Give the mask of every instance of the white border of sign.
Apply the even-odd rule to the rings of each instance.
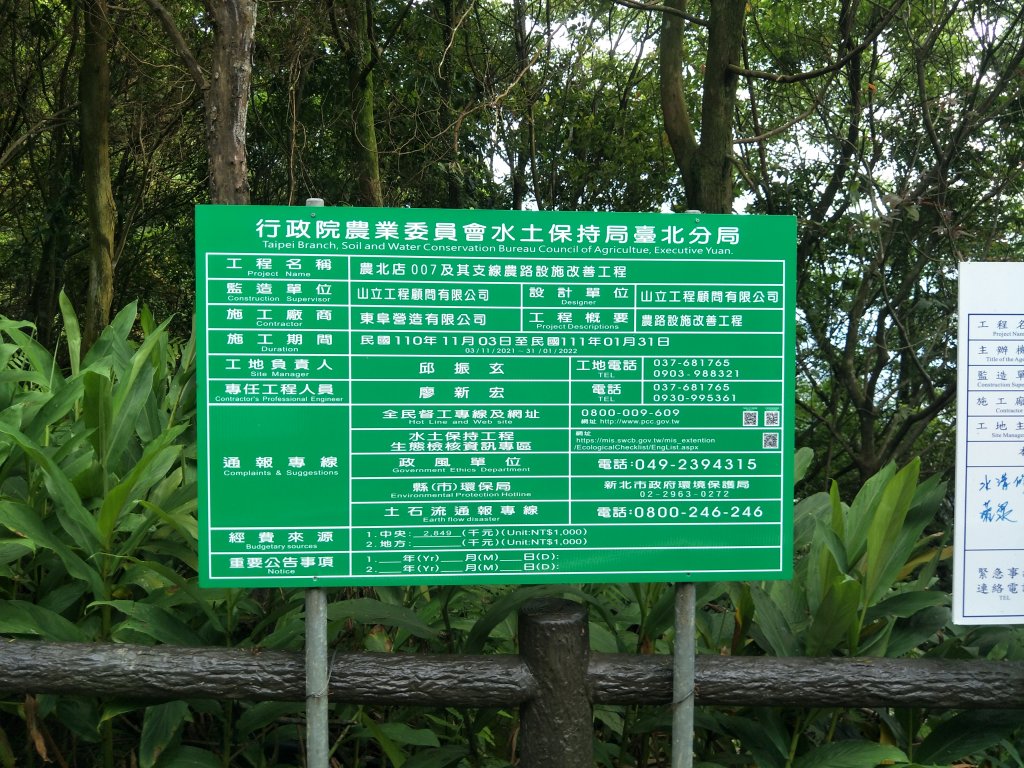
[[[954,623],[971,625],[1024,623],[1024,396],[1024,262],[961,262],[959,276],[959,317],[955,537],[953,603]]]

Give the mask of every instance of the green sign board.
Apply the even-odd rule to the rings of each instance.
[[[510,583],[765,579],[791,576],[795,220],[791,217],[235,206],[197,207],[197,313],[200,371],[200,572],[203,586],[305,586],[442,583]]]

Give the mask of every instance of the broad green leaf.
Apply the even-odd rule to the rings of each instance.
[[[404,768],[449,768],[459,765],[460,761],[469,755],[468,747],[456,745],[448,745],[437,749],[422,751],[410,757],[406,762]]]
[[[109,601],[96,601],[91,605],[109,605],[129,617],[114,627],[113,634],[115,638],[119,629],[129,629],[152,638],[159,643],[183,646],[203,646],[203,640],[178,618],[160,606],[150,603],[127,600],[111,600]]]
[[[39,446],[18,430],[0,422],[0,434],[7,436],[17,444],[42,471],[47,489],[57,502],[57,511],[63,525],[79,547],[89,554],[99,551],[99,539],[94,518],[85,509],[77,492],[67,476]]]
[[[852,624],[857,620],[861,594],[860,583],[852,579],[845,578],[834,583],[828,591],[813,616],[809,627],[805,635],[805,656],[826,656],[832,654],[846,637]]]
[[[406,753],[385,734],[371,716],[367,715],[364,711],[360,711],[360,721],[388,758],[394,764],[395,768],[403,768],[407,757]]]
[[[847,576],[848,570],[845,548],[833,529],[823,520],[819,520],[814,530],[811,552],[806,556],[806,591],[808,606],[812,613],[817,610],[827,592],[840,576]]]
[[[112,422],[112,385],[109,377],[94,370],[86,370],[81,377],[84,387],[82,418],[86,426],[91,432],[89,437],[98,458],[104,465],[108,454]]]
[[[283,717],[298,716],[304,712],[305,704],[292,702],[265,701],[252,704],[241,714],[236,723],[237,733],[241,736],[248,736],[271,725]]]
[[[829,494],[820,492],[797,502],[794,508],[794,549],[799,552],[810,545],[814,534],[814,530],[819,521],[828,525],[831,500]]]
[[[113,488],[109,490],[98,514],[97,524],[101,540],[108,551],[113,548],[113,537],[119,517],[135,499],[144,498],[155,484],[164,478],[176,461],[180,451],[179,446],[170,446],[185,428],[183,424],[163,432],[157,439],[146,446],[141,456],[127,476]]]
[[[393,742],[400,745],[408,745],[432,747],[440,746],[437,736],[432,730],[423,728],[413,728],[404,722],[386,722],[380,724],[380,730]]]
[[[997,744],[1022,727],[1021,712],[976,710],[959,713],[934,729],[914,751],[915,760],[943,764],[957,762]]]
[[[61,724],[66,727],[78,738],[88,743],[97,743],[100,739],[98,731],[100,713],[99,704],[96,700],[70,696],[60,696],[56,704],[55,717]]]
[[[15,323],[5,319],[0,322],[0,328],[17,344],[34,371],[38,376],[37,381],[47,390],[56,391],[64,385],[64,378],[51,353],[33,338],[22,331],[21,327],[29,324]]]
[[[119,407],[123,397],[131,390],[137,380],[144,379],[146,388],[151,390],[152,380],[152,371],[156,368],[150,357],[153,351],[164,339],[164,332],[170,322],[170,317],[150,334],[146,336],[143,342],[134,353],[132,357],[130,370],[127,378],[122,384],[125,390],[118,396],[115,407]]]
[[[59,614],[37,605],[21,600],[2,600],[0,604],[0,634],[31,635],[54,641],[83,642],[90,640],[79,628]]]
[[[724,716],[720,719],[730,734],[738,737],[742,750],[749,752],[758,768],[783,768],[786,762],[786,755],[784,751],[780,750],[777,742],[759,720],[753,717]]]
[[[74,553],[72,549],[53,535],[33,509],[23,504],[7,501],[0,501],[0,524],[32,541],[38,546],[46,548],[54,552],[62,562],[68,574],[89,584],[95,597],[106,597],[106,588],[97,569]]]
[[[53,392],[24,428],[24,433],[31,439],[38,443],[47,443],[46,436],[47,432],[62,421],[75,407],[83,394],[83,382],[79,379],[72,379],[63,387],[59,391]]]
[[[908,618],[899,620],[895,623],[890,637],[886,655],[896,657],[910,652],[932,638],[938,633],[944,630],[950,619],[950,610],[948,606],[935,606],[919,610]]]
[[[799,757],[794,764],[794,768],[873,768],[883,763],[891,765],[893,761],[907,762],[907,756],[899,749],[893,746],[885,745],[864,741],[842,741],[822,745]]]
[[[0,539],[0,564],[7,564],[17,560],[28,554],[36,551],[35,543],[30,538],[24,538],[6,539]]]
[[[154,768],[159,758],[173,742],[183,725],[189,718],[189,709],[187,703],[180,701],[173,701],[162,704],[146,707],[139,747],[139,760],[140,768]]]
[[[131,382],[119,381],[116,386],[114,392],[111,433],[106,460],[109,471],[116,471],[119,462],[136,430],[136,423],[144,406],[152,393],[152,383],[151,379],[152,365],[148,360],[144,360],[147,371],[146,375],[135,377]]]
[[[865,618],[870,621],[876,618],[887,616],[894,616],[900,618],[907,618],[926,608],[937,606],[948,606],[950,601],[948,593],[936,591],[913,591],[894,595],[869,608]]]
[[[188,580],[174,570],[161,563],[155,561],[139,560],[134,563],[135,567],[146,570],[159,575],[169,583],[174,584],[180,594],[188,595],[194,605],[198,607],[206,616],[211,626],[219,632],[224,632],[221,614],[215,610],[209,599],[201,593],[194,579]]]
[[[864,602],[868,606],[875,604],[890,588],[897,574],[909,556],[918,536],[901,536],[906,518],[916,491],[920,460],[914,459],[887,482],[877,505],[873,522],[868,532],[864,576]]]
[[[764,589],[757,585],[751,585],[751,594],[755,607],[754,622],[770,646],[767,650],[778,656],[786,657],[799,655],[797,643],[793,629],[789,624],[784,614]]]
[[[63,289],[59,293],[58,299],[64,326],[64,332],[68,347],[71,370],[73,376],[79,373],[81,362],[81,334],[77,316],[71,303]]]
[[[889,464],[866,481],[857,494],[845,517],[845,533],[843,537],[846,546],[848,562],[852,564],[858,563],[864,554],[867,544],[868,531],[874,528],[877,506],[884,490],[895,473],[895,464]]]
[[[378,624],[400,628],[417,637],[426,638],[436,637],[437,630],[423,623],[414,611],[406,607],[387,604],[372,598],[359,598],[331,603],[327,608],[327,616],[330,621],[350,619],[362,624]]]
[[[804,477],[813,459],[814,452],[810,447],[802,447],[795,452],[794,459],[794,485],[798,484]]]
[[[179,746],[166,752],[157,763],[157,768],[223,768],[223,762],[213,752],[190,746]]]

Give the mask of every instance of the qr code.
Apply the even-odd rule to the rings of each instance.
[[[751,426],[758,426],[758,411],[742,411],[742,425],[746,427]]]
[[[762,449],[777,449],[779,446],[779,433],[771,432],[765,432],[762,436]]]
[[[764,425],[767,427],[778,427],[780,424],[780,411],[766,411],[764,415]]]

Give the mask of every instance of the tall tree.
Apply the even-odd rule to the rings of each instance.
[[[89,281],[82,341],[86,347],[90,346],[109,322],[113,295],[116,211],[111,183],[109,130],[111,102],[110,89],[109,45],[111,29],[107,0],[84,0],[84,34],[83,57],[79,82],[80,142],[83,165],[83,176],[89,235]]]
[[[328,7],[333,32],[340,48],[339,53],[345,62],[349,118],[352,138],[350,158],[357,181],[358,197],[357,204],[374,207],[383,205],[378,147],[374,114],[374,71],[378,58],[375,48],[372,0],[329,0]]]
[[[747,0],[710,0],[706,21],[688,15],[686,0],[667,0],[663,14],[660,53],[661,102],[667,136],[681,174],[688,208],[711,213],[732,213],[733,196],[732,168],[734,112],[739,77],[734,68],[739,64]],[[684,21],[706,28],[706,52],[699,64],[704,73],[700,96],[699,137],[689,108],[683,80],[684,48],[683,33]]]
[[[203,95],[205,137],[208,159],[210,197],[215,204],[248,204],[250,195],[246,146],[246,128],[252,77],[252,63],[257,7],[256,0],[204,0],[205,22],[212,31],[213,43],[207,66],[208,74],[204,71],[174,18],[159,0],[146,0],[170,39],[193,80]]]

